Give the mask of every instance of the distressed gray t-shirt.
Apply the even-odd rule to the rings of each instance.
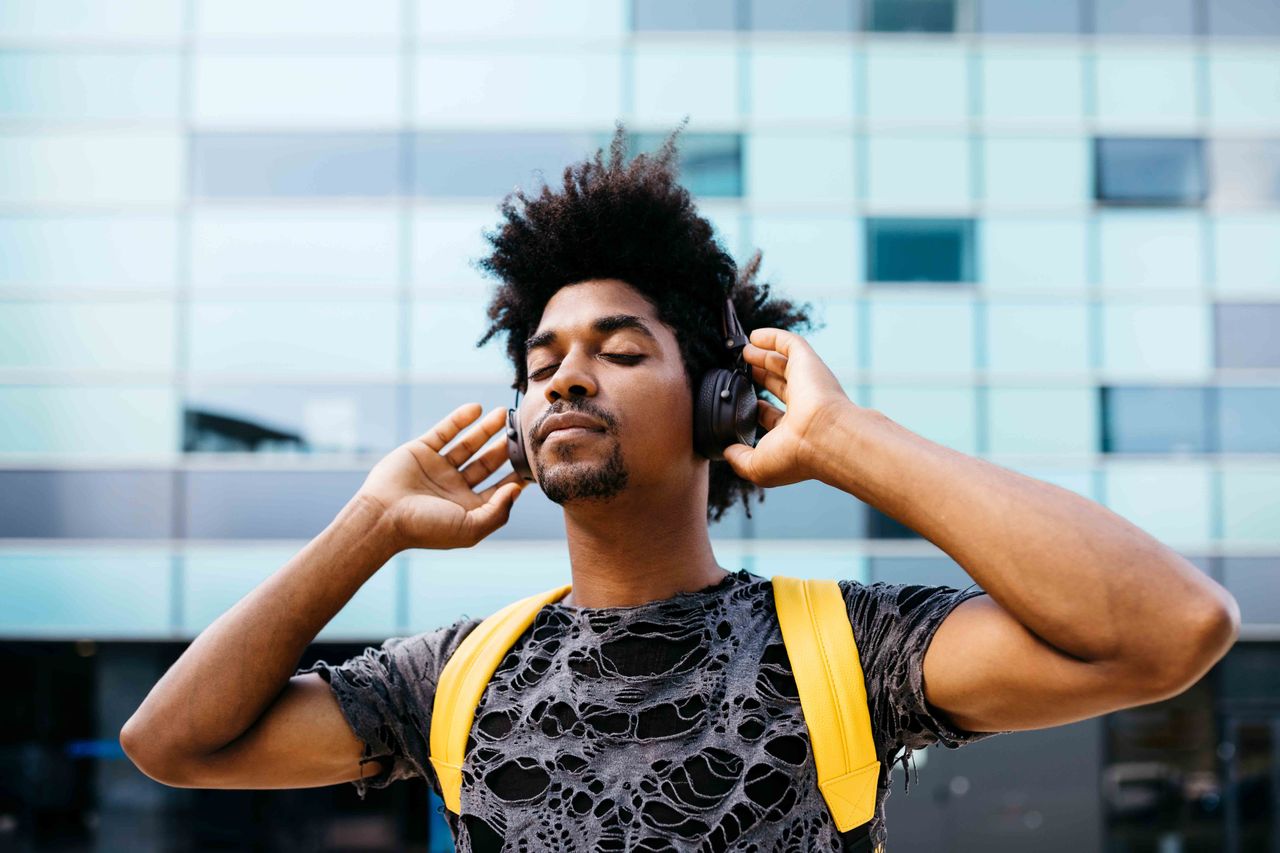
[[[461,818],[443,811],[459,852],[469,851],[834,851],[866,849],[885,841],[884,806],[893,762],[935,742],[953,748],[1001,733],[959,731],[925,700],[921,662],[936,628],[959,602],[983,593],[981,589],[840,581],[863,668],[877,753],[882,764],[875,818],[861,827],[838,833],[816,784],[816,772],[795,684],[776,616],[771,581],[742,569],[704,589],[630,607],[580,608],[554,603],[543,608],[499,665],[476,710],[464,761]],[[391,769],[355,783],[360,791],[421,775],[438,795],[441,788],[428,759],[429,730],[437,681],[448,657],[482,619],[466,617],[449,626],[376,646],[336,667],[320,661],[308,669],[326,677],[356,735],[366,743],[365,762],[385,758]]]

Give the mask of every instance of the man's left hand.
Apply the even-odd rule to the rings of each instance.
[[[739,476],[761,486],[769,487],[789,484],[816,477],[819,464],[824,457],[823,438],[830,423],[844,411],[854,407],[833,373],[804,338],[786,330],[766,327],[753,330],[743,354],[756,384],[761,385],[785,405],[785,411],[762,399],[758,400],[759,421],[766,430],[754,448],[737,442],[724,450],[725,459]]]

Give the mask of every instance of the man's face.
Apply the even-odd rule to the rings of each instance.
[[[692,444],[692,398],[675,334],[659,320],[653,305],[633,287],[617,279],[599,279],[563,286],[548,302],[527,351],[528,392],[520,404],[519,417],[532,466],[541,489],[553,501],[562,505],[572,500],[606,500],[630,488],[689,488],[700,466]],[[586,428],[551,430],[564,412],[592,419]]]

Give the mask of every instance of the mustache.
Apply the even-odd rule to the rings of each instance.
[[[596,419],[605,426],[605,433],[613,433],[617,425],[616,418],[607,412],[583,400],[579,403],[553,404],[536,421],[531,431],[534,436],[540,435],[542,426],[547,419],[555,415],[570,412],[582,413]],[[540,445],[544,439],[535,439],[536,443]]]

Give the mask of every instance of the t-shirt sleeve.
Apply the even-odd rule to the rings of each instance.
[[[436,689],[442,669],[452,653],[481,620],[464,618],[449,626],[408,637],[392,638],[336,666],[322,661],[296,671],[296,675],[315,672],[327,681],[355,735],[365,744],[361,767],[381,759],[389,768],[378,774],[376,763],[370,767],[371,773],[353,782],[362,799],[369,788],[382,788],[401,779],[423,776],[438,795],[440,787],[429,761],[429,732]]]
[[[959,603],[986,593],[975,585],[963,590],[947,586],[875,583],[866,585],[851,581],[839,581],[848,609],[866,683],[874,733],[885,749],[885,754],[892,756],[905,747],[902,757],[904,764],[910,751],[938,743],[954,749],[1004,732],[979,732],[962,729],[925,698],[923,667],[924,655],[939,625]]]

